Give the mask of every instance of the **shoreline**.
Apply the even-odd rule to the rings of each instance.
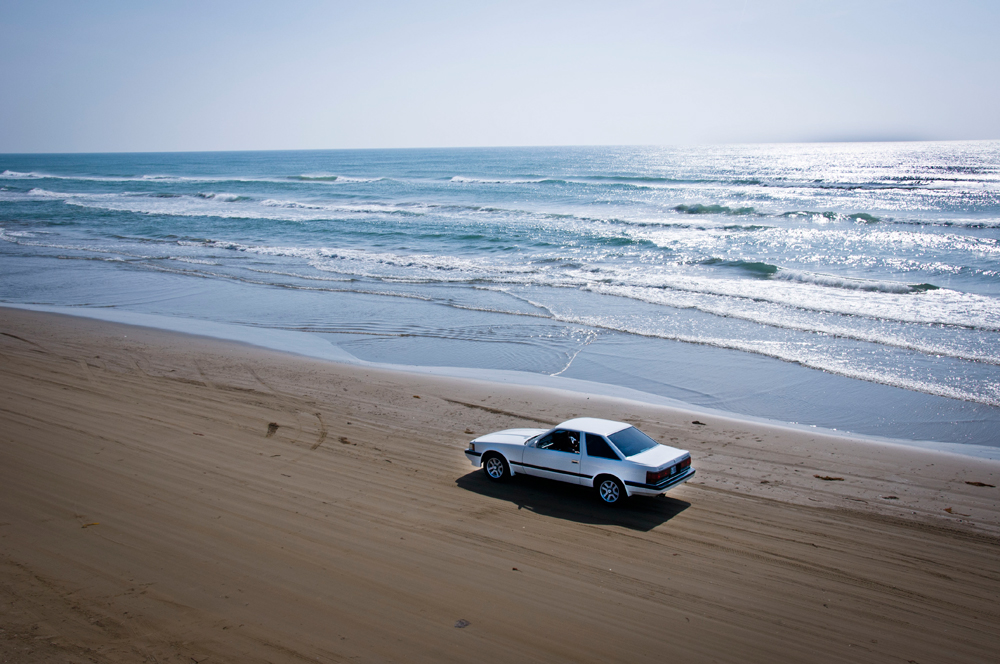
[[[996,548],[1000,543],[1000,462],[806,431],[599,395],[336,363],[206,337],[22,309],[0,308],[0,602],[4,607],[0,654],[24,662],[62,660],[191,662],[414,661],[661,661],[665,647],[683,661],[984,661],[996,652]],[[632,500],[620,510],[605,510],[582,488],[523,479],[502,486],[489,483],[463,459],[464,445],[476,435],[512,426],[549,426],[580,414],[631,421],[659,441],[690,450],[699,475],[661,498]]]
[[[837,430],[815,425],[790,422],[707,407],[636,389],[582,379],[512,370],[432,366],[399,365],[363,360],[317,334],[312,333],[223,323],[199,319],[141,313],[117,309],[24,304],[0,302],[0,308],[42,312],[140,327],[178,334],[204,337],[248,345],[266,350],[293,354],[314,359],[387,371],[460,379],[476,380],[493,383],[564,390],[575,393],[621,399],[652,405],[679,409],[733,421],[783,428],[808,434],[818,434],[881,445],[898,445],[991,460],[1000,461],[1000,443],[996,446],[917,439],[896,438]]]

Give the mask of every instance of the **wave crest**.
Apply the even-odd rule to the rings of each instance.
[[[753,207],[749,207],[732,208],[727,206],[714,204],[710,205],[705,205],[700,204],[688,205],[684,204],[678,205],[673,208],[677,212],[694,215],[701,214],[720,214],[738,216],[747,216],[760,214]]]
[[[773,277],[781,280],[851,290],[900,294],[924,292],[934,290],[939,290],[939,287],[929,283],[909,284],[898,282],[852,278],[786,269],[777,269]]]
[[[72,195],[70,194],[59,193],[36,187],[27,192],[28,195],[49,198],[54,198],[58,199],[68,197]]]
[[[730,267],[736,268],[762,278],[767,278],[774,275],[779,272],[780,268],[778,266],[762,262],[735,260],[728,260],[717,258],[708,258],[699,263],[703,265]]]
[[[779,216],[788,218],[807,217],[818,220],[839,221],[851,221],[869,224],[881,223],[882,219],[868,213],[859,212],[853,213],[846,213],[830,211],[789,211],[783,213]]]
[[[297,209],[322,210],[324,206],[313,205],[294,201],[271,199],[267,199],[260,202],[261,206],[278,208]]]
[[[306,173],[291,178],[291,179],[306,182],[334,182],[343,184],[350,183],[368,183],[381,181],[386,178],[380,177],[356,177],[322,173]]]
[[[253,200],[249,197],[236,194],[208,192],[201,192],[196,195],[200,198],[208,200],[216,200],[226,202],[233,202],[251,200]]]
[[[480,178],[464,176],[454,176],[448,181],[456,183],[487,184],[536,184],[553,180],[545,178]]]

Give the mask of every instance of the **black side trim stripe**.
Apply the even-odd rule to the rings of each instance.
[[[593,476],[583,474],[560,470],[552,468],[538,466],[530,464],[523,464],[525,463],[511,461],[510,463],[517,466],[561,474],[588,479]]]
[[[475,456],[477,457],[482,456],[482,453],[473,451],[471,450],[465,450],[465,455]]]

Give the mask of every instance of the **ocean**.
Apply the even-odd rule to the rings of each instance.
[[[464,369],[464,375],[502,371],[581,380],[743,415],[886,438],[1000,447],[1000,141],[968,142],[795,144],[690,147],[574,147],[132,154],[0,155],[0,302],[88,314],[153,315],[174,325],[207,321],[245,330],[295,332],[363,361],[392,365]]]

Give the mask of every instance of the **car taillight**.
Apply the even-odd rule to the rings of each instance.
[[[671,468],[667,468],[659,471],[647,471],[646,476],[646,484],[656,484],[665,477],[669,476]]]
[[[691,459],[688,457],[675,465],[658,471],[647,471],[646,476],[646,484],[655,484],[665,478],[676,474],[691,466]]]

